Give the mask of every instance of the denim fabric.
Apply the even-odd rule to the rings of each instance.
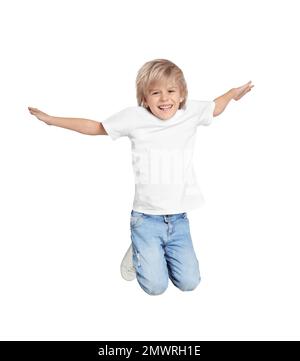
[[[131,237],[133,252],[133,264],[135,268],[137,280],[142,289],[150,295],[158,295],[162,293],[167,289],[169,278],[176,287],[183,291],[190,291],[196,288],[201,280],[198,261],[194,250],[190,233],[189,221],[186,212],[170,215],[152,215],[132,210],[130,220]]]

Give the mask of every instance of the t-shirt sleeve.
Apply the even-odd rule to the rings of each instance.
[[[213,101],[195,101],[196,111],[198,116],[196,122],[197,126],[200,125],[210,125],[213,119],[213,115],[215,107],[215,102]]]
[[[130,107],[122,110],[112,115],[105,119],[101,122],[108,135],[110,136],[112,140],[115,140],[119,138],[119,137],[128,136],[130,131],[130,126],[132,123],[133,109],[134,108]]]

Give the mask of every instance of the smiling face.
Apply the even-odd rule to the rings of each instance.
[[[179,108],[180,104],[184,99],[181,94],[180,87],[176,83],[174,79],[163,79],[165,80],[156,81],[151,83],[147,91],[144,103],[146,107],[148,107],[152,114],[162,120],[166,120],[172,117],[176,113]]]

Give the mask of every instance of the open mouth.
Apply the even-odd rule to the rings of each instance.
[[[158,106],[159,109],[165,112],[168,112],[171,108],[172,110],[173,105],[166,105],[162,106]]]

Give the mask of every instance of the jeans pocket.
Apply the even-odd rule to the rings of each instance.
[[[144,215],[141,213],[134,212],[136,213],[132,214],[131,213],[130,221],[130,225],[131,229],[136,228],[142,224],[143,223]]]

